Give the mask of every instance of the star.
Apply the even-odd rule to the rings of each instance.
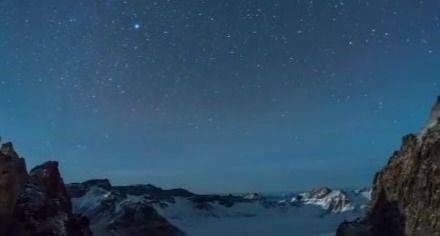
[[[133,26],[134,29],[137,30],[141,28],[141,25],[139,23],[135,23]]]

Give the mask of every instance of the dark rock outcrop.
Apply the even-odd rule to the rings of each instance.
[[[22,191],[27,180],[27,174],[26,167],[24,159],[19,157],[16,152],[15,152],[11,143],[4,143],[0,149],[0,215],[6,218],[11,216],[13,212],[15,204],[21,191]]]
[[[87,218],[72,214],[72,208],[71,201],[59,172],[57,162],[47,162],[31,170],[29,174],[27,173],[24,159],[19,157],[15,151],[11,143],[5,143],[0,150],[0,209],[2,214],[0,216],[0,235],[41,236],[78,236],[91,235]]]
[[[30,171],[28,180],[25,186],[25,190],[21,194],[14,209],[14,216],[24,227],[26,231],[33,235],[45,235],[49,236],[64,235],[91,235],[91,231],[88,228],[88,220],[84,217],[72,214],[72,207],[70,197],[67,193],[66,188],[58,170],[58,162],[50,161],[36,167]]]
[[[160,216],[154,208],[150,206],[143,204],[139,203],[137,204],[131,204],[126,206],[122,208],[120,213],[115,217],[114,216],[112,223],[107,225],[105,229],[106,231],[105,235],[132,236],[173,236],[184,235],[184,233],[169,223],[164,217]]]
[[[351,235],[362,236],[366,235],[379,236],[409,235],[414,236],[440,235],[440,124],[438,120],[440,116],[440,98],[432,110],[428,126],[418,136],[414,135],[408,135],[404,137],[401,148],[393,154],[388,163],[381,171],[377,173],[374,182],[371,207],[367,215],[364,219],[353,222],[345,222],[340,225],[337,232],[337,236],[347,236]]]

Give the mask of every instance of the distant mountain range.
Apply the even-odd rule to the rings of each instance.
[[[249,193],[240,195],[196,194],[184,189],[164,189],[151,185],[114,186],[106,179],[91,180],[80,183],[64,184],[56,162],[50,161],[27,171],[24,159],[19,157],[11,143],[4,143],[0,149],[0,235],[10,236],[88,236],[92,235],[129,236],[233,236],[250,235],[255,236],[282,235],[322,235],[353,236],[415,236],[440,235],[440,97],[433,109],[427,126],[417,135],[410,134],[404,137],[402,147],[392,155],[387,165],[375,176],[373,189],[343,190],[334,190],[325,187],[317,188],[307,192],[276,195]]]
[[[204,195],[192,193],[183,189],[176,189],[166,190],[150,185],[112,186],[108,180],[92,180],[81,183],[69,184],[67,188],[72,198],[75,213],[85,215],[90,219],[92,231],[99,235],[182,235],[182,231],[190,235],[268,235],[267,230],[271,230],[275,224],[280,224],[279,229],[272,230],[275,235],[287,235],[296,231],[295,224],[290,222],[293,218],[298,222],[315,221],[319,224],[308,231],[312,233],[321,229],[323,233],[334,232],[340,219],[353,219],[360,216],[364,210],[369,199],[370,189],[365,189],[354,191],[340,191],[327,188],[320,188],[304,193],[279,196],[270,196],[251,193],[240,195]],[[267,221],[265,231],[261,231],[262,224],[256,221]],[[334,223],[326,222],[327,218]],[[301,229],[306,233],[307,229]]]
[[[50,161],[38,166],[27,172],[25,162],[15,151],[11,143],[4,143],[0,149],[0,235],[59,236],[87,236],[91,235],[138,236],[169,236],[192,235],[196,236],[257,235],[318,235],[335,232],[338,223],[344,220],[352,220],[362,216],[370,197],[370,189],[363,189],[352,191],[333,190],[325,187],[315,189],[308,192],[277,195],[250,193],[240,195],[196,194],[184,189],[164,189],[148,184],[144,185],[114,186],[106,179],[91,180],[80,183],[64,184],[56,162]]]

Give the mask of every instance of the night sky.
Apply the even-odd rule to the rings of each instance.
[[[53,0],[32,1],[0,0],[0,134],[3,140],[11,140],[27,160],[29,168],[50,159],[60,161],[65,182],[107,177],[116,184],[151,183],[164,187],[182,187],[201,192],[292,191],[325,185],[332,187],[361,187],[370,185],[373,176],[398,146],[404,134],[418,131],[427,119],[430,108],[440,91],[440,0],[418,1],[410,0],[378,1],[220,0],[69,1]]]

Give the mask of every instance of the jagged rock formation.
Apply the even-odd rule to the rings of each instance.
[[[49,236],[75,236],[92,235],[88,227],[88,222],[87,218],[73,214],[70,198],[67,193],[65,186],[58,170],[58,162],[47,162],[31,170],[29,174],[27,173],[24,159],[19,157],[15,151],[11,143],[5,143],[0,150],[0,184],[1,204],[0,206],[2,213],[0,217],[0,235]]]
[[[440,235],[440,124],[438,120],[440,116],[440,98],[433,108],[428,126],[419,136],[413,135],[408,135],[403,138],[403,142],[401,148],[393,154],[388,163],[381,171],[377,173],[374,182],[371,208],[365,219],[354,222],[345,222],[338,227],[337,236],[345,236],[354,235],[361,236],[365,235],[380,236],[408,235],[415,236]]]
[[[24,186],[27,179],[27,174],[26,167],[24,159],[19,157],[16,152],[15,152],[11,143],[6,143],[1,146],[0,152],[0,215],[3,215],[5,217],[9,217],[13,214],[14,207],[18,197]]]
[[[92,235],[88,227],[88,219],[84,217],[72,214],[72,207],[70,197],[67,193],[66,188],[60,175],[58,168],[58,162],[50,161],[36,167],[30,171],[28,180],[25,186],[25,190],[21,194],[15,207],[14,214],[15,218],[22,223],[26,231],[34,235]]]

